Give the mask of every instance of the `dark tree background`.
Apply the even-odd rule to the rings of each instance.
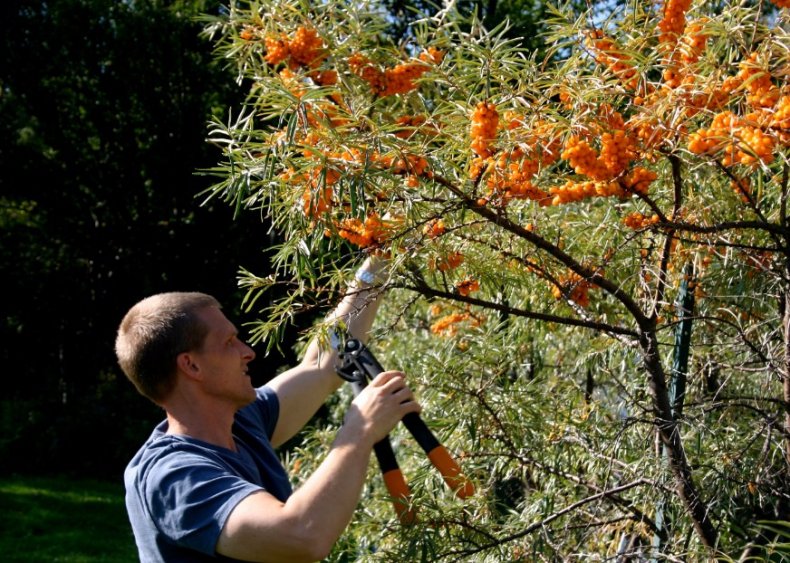
[[[262,250],[273,244],[259,216],[251,212],[237,217],[221,202],[204,206],[198,195],[216,180],[196,172],[216,165],[220,152],[205,141],[210,116],[224,118],[229,108],[241,102],[232,74],[214,60],[212,44],[201,38],[197,15],[221,9],[219,1],[5,0],[0,8],[0,236],[2,362],[4,381],[0,405],[0,472],[64,472],[114,478],[162,414],[139,396],[117,368],[113,351],[114,333],[123,314],[133,303],[151,293],[170,290],[200,290],[216,295],[239,326],[249,319],[239,311],[242,295],[235,282],[239,266],[265,272],[269,261]],[[257,361],[256,379],[266,378],[261,368],[292,360]]]
[[[201,194],[217,180],[199,172],[214,167],[222,156],[206,139],[210,118],[223,119],[244,102],[232,71],[215,59],[212,43],[202,37],[199,16],[219,12],[227,2],[212,0],[3,0],[0,10],[0,263],[2,273],[0,338],[4,383],[0,401],[0,472],[72,473],[114,479],[161,415],[158,409],[138,395],[116,366],[113,348],[115,331],[124,312],[136,301],[152,293],[171,290],[200,290],[216,295],[239,326],[251,318],[240,310],[243,293],[235,283],[240,266],[265,275],[269,266],[266,250],[276,243],[256,212],[235,213],[219,200],[203,205]],[[515,23],[510,35],[536,41],[541,2],[471,2],[460,2],[459,8],[493,26],[508,17]],[[408,23],[437,8],[426,2],[385,1],[381,4],[393,14],[393,35],[405,37]],[[280,366],[292,363],[291,333],[282,346],[284,354],[253,363],[255,382],[262,383]]]
[[[510,38],[517,39],[523,47],[540,51],[544,46],[541,34],[544,30],[548,4],[542,0],[512,0],[505,2],[494,0],[459,0],[454,4],[457,11],[470,19],[475,18],[487,29],[492,29],[506,22],[508,26],[505,35]],[[435,15],[439,12],[442,3],[429,0],[382,0],[381,4],[392,17],[389,32],[393,37],[403,39],[409,36],[409,26],[422,17]]]

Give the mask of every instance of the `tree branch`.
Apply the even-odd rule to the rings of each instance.
[[[605,490],[580,500],[564,508],[537,522],[532,523],[523,530],[517,533],[498,539],[495,543],[485,544],[472,549],[450,551],[443,554],[439,555],[438,559],[445,559],[450,557],[463,556],[469,556],[528,535],[537,530],[542,528],[561,517],[574,511],[582,506],[596,501],[631,489],[643,485],[652,485],[653,483],[649,480],[642,478],[627,484]]]
[[[598,286],[621,302],[632,315],[640,327],[649,325],[649,319],[635,300],[618,286],[595,270],[584,266],[552,243],[530,231],[489,207],[478,203],[475,199],[470,198],[465,192],[443,177],[436,175],[433,180],[445,187],[462,200],[467,208],[502,228],[529,242],[534,246],[550,255],[586,280]]]

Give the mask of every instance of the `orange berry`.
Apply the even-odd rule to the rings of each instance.
[[[471,293],[479,290],[480,286],[479,281],[472,279],[467,279],[463,281],[456,285],[456,289],[461,296],[467,296]]]
[[[446,232],[446,228],[443,220],[438,219],[432,221],[424,226],[423,233],[431,238],[435,238],[441,236]]]

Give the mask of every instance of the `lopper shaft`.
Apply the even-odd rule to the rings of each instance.
[[[403,417],[404,424],[424,451],[431,462],[440,473],[446,484],[459,498],[464,499],[474,494],[476,488],[464,475],[459,465],[446,448],[442,445],[417,413],[411,413]],[[339,373],[354,384],[356,393],[372,378],[385,370],[369,350],[359,341],[355,339],[348,339],[345,344],[343,353],[344,367],[338,369]],[[393,474],[393,481],[402,481],[406,492],[408,488],[401,472],[398,468],[397,474]],[[397,468],[397,462],[393,454],[392,465]],[[392,447],[387,439],[390,452]],[[401,497],[392,495],[396,499]],[[382,466],[382,471],[386,473]]]

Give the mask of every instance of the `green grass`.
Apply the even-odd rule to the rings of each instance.
[[[125,510],[123,484],[83,480],[22,477],[0,478],[0,558],[4,562],[75,562],[86,563],[139,561]]]

